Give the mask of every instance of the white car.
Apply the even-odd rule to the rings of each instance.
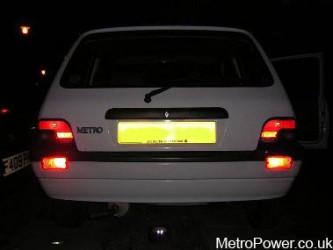
[[[37,135],[33,149],[33,169],[48,196],[56,199],[82,201],[136,203],[196,203],[259,200],[281,197],[287,193],[301,166],[301,147],[295,136],[296,123],[294,111],[284,88],[273,66],[261,47],[251,34],[241,29],[215,27],[169,26],[145,27],[141,26],[93,30],[82,35],[67,55],[50,88],[40,112]]]

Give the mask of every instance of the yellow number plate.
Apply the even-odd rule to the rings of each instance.
[[[143,122],[136,121],[138,122],[118,122],[118,143],[121,144],[186,144],[207,143],[211,144],[216,143],[216,122],[212,121],[202,122],[192,122],[170,121],[147,121]]]

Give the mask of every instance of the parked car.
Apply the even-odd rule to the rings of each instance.
[[[51,198],[78,201],[137,203],[191,203],[262,200],[282,197],[288,192],[301,166],[301,146],[295,135],[297,124],[294,111],[287,94],[271,62],[253,36],[244,30],[217,27],[171,26],[153,27],[131,27],[94,30],[82,35],[67,55],[52,84],[40,111],[32,157],[34,171],[45,191]]]
[[[2,91],[0,103],[0,135],[1,139],[0,148],[0,182],[17,175],[16,173],[25,168],[31,164],[29,149],[29,130],[27,112],[22,113],[22,110],[18,101],[15,96],[7,89],[6,91]]]

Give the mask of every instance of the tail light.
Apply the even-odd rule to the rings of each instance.
[[[55,132],[57,140],[61,142],[72,142],[73,140],[73,134],[69,124],[65,121],[61,120],[40,120],[38,124],[38,129],[41,130],[50,130]]]
[[[274,119],[270,120],[265,123],[261,132],[261,140],[265,142],[270,142],[275,141],[278,139],[279,133],[281,130],[287,130],[292,131],[296,129],[296,123],[295,119]]]
[[[6,115],[10,113],[10,109],[6,107],[1,107],[0,110],[0,115]]]
[[[61,170],[68,169],[68,162],[66,157],[43,157],[41,163],[42,169],[47,170]]]
[[[292,157],[288,156],[270,156],[266,157],[266,168],[270,170],[287,170],[291,168],[293,164],[293,160]]]

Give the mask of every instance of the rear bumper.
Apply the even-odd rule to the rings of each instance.
[[[280,172],[270,172],[266,170],[263,161],[249,162],[194,162],[162,163],[140,162],[70,162],[69,170],[62,172],[50,172],[41,170],[39,162],[33,162],[33,168],[47,194],[52,198],[70,200],[106,202],[156,203],[184,203],[234,201],[267,199],[280,197],[286,194],[299,170],[301,162],[296,160],[291,170]]]
[[[107,202],[153,203],[180,203],[213,202],[251,200],[255,200],[275,198],[285,195],[292,183],[293,178],[250,179],[219,179],[197,180],[123,180],[101,179],[47,179],[41,178],[40,181],[45,191],[50,197],[58,199],[86,201]]]

